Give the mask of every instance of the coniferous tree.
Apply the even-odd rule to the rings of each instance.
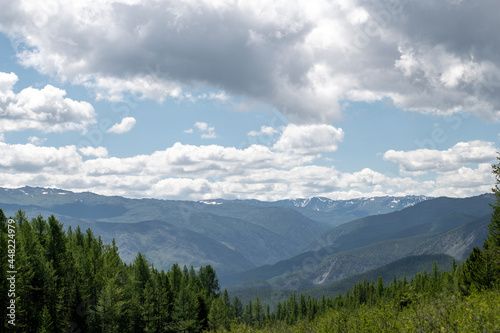
[[[492,206],[493,210],[492,217],[488,229],[489,233],[483,245],[483,247],[488,266],[486,269],[488,273],[488,282],[492,285],[500,286],[500,187],[500,157],[496,157],[499,161],[496,165],[492,165],[493,171],[495,177],[496,183],[492,189],[492,190],[495,195],[495,201]]]
[[[123,294],[123,289],[117,285],[115,280],[109,279],[99,295],[96,309],[98,313],[103,333],[104,332],[116,333],[121,332],[120,323],[120,319],[122,315],[124,307]]]
[[[376,292],[379,299],[382,298],[384,291],[384,284],[382,276],[379,276],[377,280],[376,288]]]
[[[227,305],[222,298],[217,298],[212,302],[208,317],[209,323],[209,327],[214,330],[221,328],[229,329],[230,323],[230,309]]]
[[[183,323],[185,328],[191,331],[195,331],[199,329],[200,325],[198,319],[199,303],[195,293],[187,288],[182,288],[178,294],[174,302],[173,315],[174,322]]]
[[[300,318],[305,318],[307,313],[307,307],[305,295],[302,293],[301,293],[299,301],[299,314]]]
[[[257,296],[254,301],[253,304],[253,321],[255,326],[260,327],[263,321],[263,309],[262,304],[258,296]]]
[[[243,306],[241,301],[236,295],[233,299],[232,312],[237,322],[241,322],[243,314]]]
[[[243,322],[249,325],[253,325],[254,320],[253,319],[253,310],[252,301],[248,301],[250,302],[245,306],[245,309],[243,315]]]
[[[54,329],[53,322],[48,309],[45,305],[42,310],[41,317],[41,322],[39,330],[36,332],[43,333],[50,333],[54,332]]]
[[[170,270],[167,274],[170,285],[170,289],[172,290],[174,298],[175,298],[182,288],[183,286],[183,275],[182,271],[177,263],[173,264]]]
[[[9,304],[9,300],[7,296],[9,288],[9,284],[7,278],[8,277],[7,272],[10,270],[8,266],[9,265],[8,258],[9,260],[8,253],[8,226],[7,222],[8,220],[3,211],[0,208],[0,296],[0,315],[2,319],[0,327],[0,333],[6,332],[7,328],[7,321],[4,319],[7,318],[7,308]]]

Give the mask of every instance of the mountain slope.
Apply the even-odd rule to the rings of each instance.
[[[375,283],[380,275],[383,279],[385,285],[389,285],[395,274],[398,279],[406,276],[409,280],[418,273],[422,273],[425,270],[431,273],[434,260],[441,271],[451,271],[453,257],[443,254],[427,254],[406,257],[389,263],[383,266],[354,275],[348,277],[329,284],[319,286],[309,289],[301,290],[302,293],[321,299],[323,295],[332,298],[336,296],[340,293],[343,294],[357,283],[366,279],[369,283],[372,279]],[[258,296],[262,303],[274,305],[279,301],[287,300],[293,290],[279,289],[269,289],[269,284],[260,283],[246,286],[243,288],[236,286],[227,288],[232,296],[237,296],[244,304]]]
[[[368,270],[385,265],[393,261],[416,255],[427,254],[444,254],[449,255],[460,261],[465,259],[475,246],[481,246],[487,234],[487,226],[491,218],[491,214],[489,214],[452,230],[443,233],[418,235],[408,238],[394,239],[347,251],[336,253],[324,259],[320,264],[303,268],[297,272],[276,277],[268,281],[272,288],[283,289],[305,289],[334,282],[353,275],[360,274]]]
[[[256,284],[269,288],[302,289],[332,282],[410,255],[447,253],[460,261],[475,246],[480,245],[485,236],[485,226],[489,223],[490,215],[483,215],[490,210],[489,203],[493,201],[493,195],[483,195],[464,199],[439,198],[426,201],[400,211],[387,214],[367,217],[334,228],[326,232],[308,247],[309,251],[272,265],[263,266],[244,272],[225,277],[222,282],[229,286],[247,283]],[[483,216],[477,219],[481,212]]]
[[[237,252],[241,255],[241,266],[221,259],[218,271],[232,273],[248,269],[257,265],[270,264],[293,256],[325,230],[325,226],[304,216],[292,209],[281,207],[260,207],[239,202],[226,202],[222,204],[214,205],[209,202],[201,202],[143,199],[132,199],[103,196],[91,193],[75,193],[63,190],[25,187],[20,189],[0,189],[0,206],[8,214],[13,216],[18,209],[25,210],[28,216],[49,216],[53,214],[66,226],[79,224],[93,227],[105,223],[112,223],[122,225],[118,230],[133,231],[126,224],[135,224],[142,221],[161,221],[180,230],[189,231],[194,240],[189,244],[185,242],[182,246],[193,253],[193,257],[183,256],[178,252],[164,251],[162,255],[155,255],[154,264],[161,269],[170,267],[159,266],[176,260],[182,264],[193,262],[203,262],[214,259],[205,257],[206,253],[196,247],[217,249],[212,242],[220,243],[220,258],[226,258],[225,248]],[[146,253],[148,246],[147,242],[139,243],[127,242],[120,245],[121,251],[142,252]],[[164,242],[171,242],[166,247],[175,246],[176,240],[172,238],[165,238]],[[164,233],[163,226],[154,223],[157,233]],[[154,240],[154,232],[147,235]]]
[[[419,233],[418,227],[442,218],[451,216],[454,214],[462,214],[477,218],[486,214],[490,209],[490,205],[493,201],[494,196],[490,194],[483,195],[469,198],[450,198],[442,197],[421,202],[415,205],[396,212],[366,217],[344,224],[329,230],[324,233],[315,241],[308,245],[305,249],[307,251],[313,251],[327,246],[333,249],[337,252],[364,246],[385,240],[411,236]]]
[[[173,226],[162,221],[144,221],[142,222],[125,224],[121,223],[98,223],[92,227],[95,233],[101,235],[105,243],[115,238],[117,246],[121,249],[119,254],[125,262],[132,262],[138,251],[145,255],[158,268],[170,268],[175,262],[196,267],[211,265],[221,275],[254,267],[253,263],[237,251],[228,247],[221,243],[201,234]],[[165,257],[165,253],[170,254]]]

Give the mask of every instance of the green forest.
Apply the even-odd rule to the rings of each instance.
[[[380,277],[375,281],[361,280],[343,295],[325,295],[319,300],[305,294],[291,293],[287,301],[264,305],[258,297],[244,305],[237,297],[232,298],[226,290],[221,290],[216,273],[210,265],[196,269],[174,265],[166,272],[151,265],[140,252],[131,264],[122,262],[116,243],[106,244],[88,228],[84,233],[79,227],[64,230],[62,224],[52,215],[46,220],[41,216],[29,220],[21,210],[10,220],[0,209],[0,314],[2,318],[1,332],[195,332],[206,331],[229,332],[500,332],[500,163],[492,167],[497,182],[493,189],[496,197],[488,235],[481,249],[476,247],[464,262],[453,263],[450,271],[441,271],[436,263],[430,272],[424,271],[413,277],[395,277],[390,281],[385,281]]]

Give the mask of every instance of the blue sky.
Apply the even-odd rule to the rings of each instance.
[[[500,64],[497,55],[500,50],[496,1],[440,1],[319,1],[315,2],[223,1],[107,1],[97,4],[85,1],[67,3],[24,1],[6,4],[0,15],[0,176],[0,187],[42,186],[123,196],[197,200],[215,198],[255,198],[263,200],[319,196],[336,199],[389,195],[469,196],[489,192],[495,180],[490,171],[500,145]]]

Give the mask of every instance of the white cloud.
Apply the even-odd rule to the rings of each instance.
[[[477,164],[477,163],[494,162],[496,157],[496,149],[494,143],[477,140],[468,142],[460,142],[447,150],[442,151],[426,149],[421,149],[410,151],[398,151],[390,150],[383,154],[384,159],[391,161],[395,163],[399,164],[401,171],[406,172],[424,172],[433,171],[444,172],[453,170],[457,170],[464,165],[472,163]]]
[[[33,144],[35,145],[39,145],[43,144],[46,140],[46,138],[42,138],[42,139],[35,136],[30,136],[29,138],[28,136],[28,141]]]
[[[222,92],[216,93],[213,92],[209,94],[208,98],[213,100],[217,100],[223,102],[227,101],[228,99],[228,97],[225,92]]]
[[[323,124],[315,125],[304,125],[300,126],[293,124],[289,124],[284,130],[277,142],[275,143],[274,148],[281,151],[285,151],[289,150],[301,154],[314,154],[324,152],[331,152],[337,150],[338,143],[342,141],[344,134],[343,130],[330,125]]]
[[[196,122],[194,125],[195,129],[196,127],[198,131],[202,133],[201,136],[201,138],[206,139],[212,139],[217,137],[216,132],[215,134],[215,129],[214,127],[210,127],[207,123],[203,122]]]
[[[64,90],[48,85],[41,89],[37,89],[30,87],[24,89],[17,93],[13,91],[14,84],[18,81],[18,77],[13,73],[0,73],[0,131],[4,132],[13,131],[20,131],[29,129],[44,132],[61,132],[73,130],[78,130],[84,132],[87,130],[88,125],[95,123],[96,114],[92,106],[86,102],[80,102],[64,97],[66,93]]]
[[[492,169],[490,163],[481,163],[475,168],[467,167],[463,166],[457,169],[439,174],[436,182],[444,188],[452,188],[459,189],[459,191],[467,191],[473,188],[480,187],[484,187],[484,192],[488,192],[492,186],[490,185],[492,178]],[[469,195],[466,192],[465,195]]]
[[[466,196],[488,192],[494,182],[488,162],[481,162],[474,166],[457,164],[455,169],[443,168],[435,176],[423,181],[415,177],[396,175],[389,176],[368,168],[353,172],[343,172],[333,167],[312,165],[318,156],[297,154],[289,150],[283,151],[260,145],[253,145],[244,149],[214,145],[196,146],[177,143],[171,147],[145,155],[139,155],[123,158],[109,157],[105,147],[86,147],[78,149],[74,146],[56,147],[36,146],[32,144],[19,145],[0,142],[0,181],[5,187],[34,186],[51,186],[77,191],[91,191],[103,194],[133,197],[147,197],[196,200],[216,198],[254,198],[264,200],[275,200],[293,197],[323,196],[338,199],[369,196],[419,194],[457,196]],[[482,153],[473,153],[459,162],[466,164],[483,160]],[[457,145],[452,148],[453,152],[474,150]],[[83,156],[95,157],[84,160]]]
[[[135,118],[131,117],[126,117],[122,119],[120,123],[116,123],[106,132],[110,133],[121,134],[128,132],[135,126],[136,122]]]
[[[8,73],[0,72],[0,102],[2,103],[6,103],[7,99],[12,99],[15,95],[12,89],[15,84],[18,80],[18,78],[16,74],[11,72],[12,73]]]
[[[83,155],[88,156],[92,156],[102,158],[104,158],[108,156],[108,152],[106,148],[104,147],[98,147],[86,146],[88,147],[83,147],[78,149]]]
[[[209,1],[129,1],[113,0],[102,2],[82,1],[63,5],[53,0],[50,5],[32,0],[24,0],[20,6],[15,2],[6,2],[0,15],[0,30],[18,42],[17,57],[22,65],[95,90],[97,98],[107,98],[117,102],[127,92],[149,99],[182,98],[196,96],[195,87],[207,92],[206,97],[225,102],[235,96],[272,105],[296,122],[307,123],[330,122],[340,119],[341,103],[346,100],[373,101],[391,97],[400,108],[426,113],[447,114],[463,109],[489,120],[498,120],[500,109],[499,83],[500,78],[499,43],[496,34],[500,26],[496,14],[496,0],[486,0],[480,7],[469,1],[454,1],[453,5],[443,1],[358,1],[354,0],[273,2],[256,0],[216,3]],[[10,84],[9,78],[4,78],[3,86]]]
[[[268,126],[261,126],[261,127],[260,131],[252,131],[248,132],[247,136],[271,136],[277,133],[278,133],[278,131],[272,127]]]
[[[77,152],[75,146],[67,146],[58,148],[52,147],[42,147],[31,144],[9,144],[0,142],[0,155],[3,157],[0,160],[0,170],[6,173],[11,173],[14,178],[18,172],[20,177],[25,173],[36,175],[37,173],[68,174],[73,174],[78,173],[79,169],[82,165],[82,161],[81,157]]]

